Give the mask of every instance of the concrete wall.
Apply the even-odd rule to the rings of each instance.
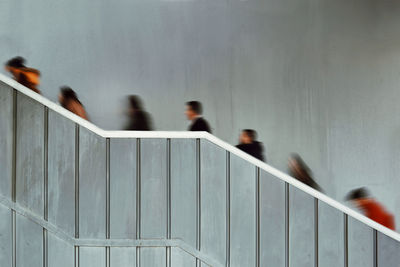
[[[0,4],[0,62],[17,54],[29,58],[29,64],[43,71],[42,90],[44,95],[55,101],[59,85],[67,84],[77,90],[93,122],[107,129],[120,129],[124,123],[122,107],[125,94],[138,94],[144,97],[148,110],[152,113],[156,128],[162,130],[183,130],[188,125],[183,115],[184,101],[197,98],[204,103],[207,116],[218,136],[235,144],[240,128],[255,128],[268,149],[269,163],[285,171],[289,152],[299,152],[314,171],[315,178],[331,196],[341,200],[348,190],[361,185],[368,185],[377,197],[400,219],[399,171],[400,97],[400,1],[391,0],[251,0],[247,1],[231,0],[160,1],[156,0],[70,0],[56,1],[2,0]]]

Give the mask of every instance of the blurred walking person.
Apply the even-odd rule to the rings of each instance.
[[[239,138],[239,143],[236,147],[241,150],[262,161],[265,161],[265,158],[263,154],[264,152],[264,148],[262,143],[257,141],[257,133],[255,130],[251,129],[243,129]]]
[[[289,159],[289,167],[290,175],[292,176],[301,182],[321,192],[323,192],[323,191],[320,186],[316,183],[312,177],[312,173],[310,169],[303,160],[298,154],[292,154]]]
[[[190,101],[186,103],[186,109],[185,113],[188,119],[192,122],[188,130],[191,131],[205,131],[211,133],[211,129],[207,121],[202,117],[203,110],[201,102],[197,101]]]
[[[139,96],[135,95],[128,96],[129,106],[127,113],[129,121],[127,125],[124,129],[126,130],[137,131],[151,131],[152,129],[152,122],[151,117],[144,109],[143,103],[142,102]]]
[[[31,68],[26,67],[25,64],[25,59],[21,57],[15,57],[6,62],[5,67],[6,71],[10,72],[14,77],[15,80],[19,83],[39,94],[41,93],[39,89],[37,88],[40,83],[40,73],[38,70]]]
[[[83,118],[84,119],[89,120],[86,112],[83,105],[82,104],[79,100],[74,90],[67,86],[64,86],[60,88],[59,101],[62,107],[63,107],[73,113]]]
[[[390,229],[395,230],[395,223],[394,216],[387,211],[379,202],[372,197],[366,188],[359,188],[349,192],[346,197],[346,200],[353,202],[354,205],[364,212],[365,216],[386,227]]]

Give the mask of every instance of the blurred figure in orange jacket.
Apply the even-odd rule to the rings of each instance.
[[[390,229],[395,230],[395,223],[394,216],[387,211],[381,204],[371,197],[367,189],[365,188],[359,188],[349,192],[346,198],[347,201],[351,201],[360,209],[364,212],[365,216]]]
[[[10,59],[5,65],[5,69],[13,75],[15,80],[19,83],[29,88],[37,93],[41,93],[39,89],[37,87],[40,83],[40,73],[38,70],[31,68],[26,67],[25,64],[25,59],[21,57],[17,57]]]
[[[70,87],[64,86],[60,88],[59,101],[62,107],[63,107],[73,113],[83,118],[84,119],[89,120],[86,112],[83,106],[79,100],[75,92]]]

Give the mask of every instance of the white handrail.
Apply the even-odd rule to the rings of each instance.
[[[105,138],[189,138],[187,139],[199,138],[207,140],[217,145],[235,155],[253,164],[261,169],[282,180],[302,191],[354,218],[361,222],[378,231],[400,242],[400,234],[379,224],[374,221],[342,204],[335,200],[304,184],[271,166],[255,158],[218,138],[206,132],[171,131],[106,131],[98,127],[92,123],[72,113],[51,101],[20,84],[14,80],[0,73],[0,81],[8,85],[23,94],[30,97],[43,105],[78,124],[79,125]]]

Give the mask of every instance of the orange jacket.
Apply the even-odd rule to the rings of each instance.
[[[19,68],[14,70],[15,75],[15,79],[21,84],[40,94],[40,90],[36,87],[40,84],[40,73],[38,70],[31,68],[23,67],[25,68]]]
[[[84,119],[89,120],[89,119],[85,110],[83,106],[80,102],[72,100],[66,104],[65,108],[71,112],[83,118]]]
[[[385,209],[381,204],[376,201],[372,199],[367,199],[369,200],[363,200],[361,207],[364,211],[366,216],[371,219],[384,226],[390,229],[395,230],[395,223],[394,216],[385,210]]]

